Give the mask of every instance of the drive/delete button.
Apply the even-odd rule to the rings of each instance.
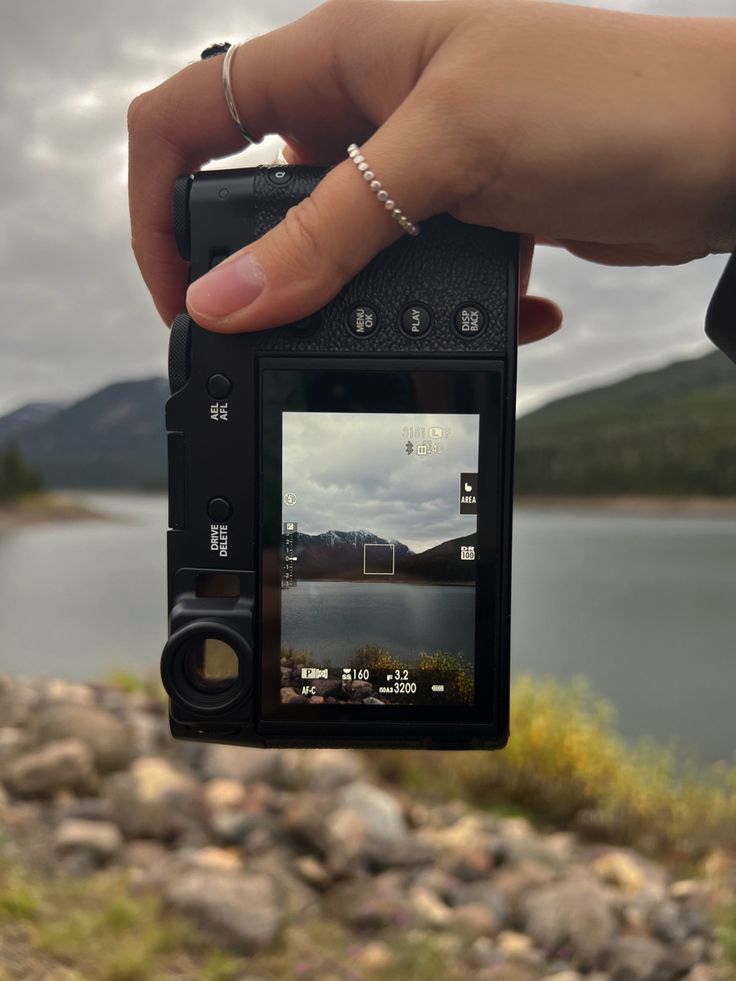
[[[227,522],[232,513],[232,507],[229,501],[223,497],[217,497],[210,500],[207,506],[207,512],[211,521],[219,524]]]

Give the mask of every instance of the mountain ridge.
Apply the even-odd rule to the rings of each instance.
[[[475,579],[475,563],[461,558],[461,547],[475,546],[476,538],[475,534],[442,541],[416,554],[402,542],[363,530],[340,532],[330,531],[312,535],[297,531],[292,537],[296,559],[294,571],[297,580],[358,581],[389,579],[395,582],[471,585]],[[365,573],[364,545],[394,545],[391,571]]]
[[[640,372],[624,380],[598,386],[553,401],[517,419],[516,458],[516,492],[523,495],[554,496],[648,495],[671,496],[736,496],[736,367],[718,351],[703,356]],[[0,446],[16,441],[26,459],[41,471],[48,487],[166,490],[166,439],[163,407],[169,391],[165,379],[158,376],[113,384],[71,404],[30,403],[0,417]]]

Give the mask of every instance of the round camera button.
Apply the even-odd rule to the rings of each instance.
[[[353,336],[362,339],[372,336],[377,331],[379,324],[379,319],[377,310],[373,307],[367,304],[360,304],[354,306],[348,314],[347,321],[348,329]]]
[[[276,186],[281,186],[290,182],[292,178],[292,173],[288,167],[281,166],[279,167],[273,167],[267,170],[266,174],[269,181]]]
[[[221,373],[215,373],[208,378],[206,385],[207,392],[211,397],[219,400],[227,398],[231,392],[232,388],[232,382],[227,376]]]
[[[406,307],[402,313],[400,320],[401,328],[404,334],[410,337],[423,337],[429,330],[432,323],[432,316],[431,312],[425,305],[417,303]]]
[[[224,523],[229,519],[232,513],[232,507],[229,501],[223,497],[217,497],[210,500],[207,506],[207,512],[210,519],[216,523]]]
[[[468,340],[472,340],[477,336],[482,333],[486,326],[487,320],[487,316],[484,309],[477,304],[467,303],[457,308],[454,313],[453,324],[456,331],[460,336]]]

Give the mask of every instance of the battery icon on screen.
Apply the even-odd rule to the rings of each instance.
[[[444,692],[445,688],[444,684],[435,684],[431,686],[432,693],[433,692]]]

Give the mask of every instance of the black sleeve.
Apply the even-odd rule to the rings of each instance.
[[[709,304],[705,321],[705,332],[708,338],[736,364],[736,253],[734,253],[725,267]]]

